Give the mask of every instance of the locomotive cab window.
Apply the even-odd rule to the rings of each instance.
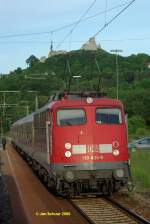
[[[99,124],[121,124],[122,122],[121,110],[118,108],[97,108],[96,111],[96,123]]]
[[[85,111],[82,109],[61,109],[57,111],[57,124],[60,126],[68,126],[81,125],[86,123],[86,118]]]

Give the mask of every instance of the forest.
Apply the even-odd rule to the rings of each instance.
[[[43,63],[34,55],[29,56],[26,61],[27,65],[27,69],[17,68],[6,75],[1,75],[0,82],[0,107],[1,105],[0,116],[4,131],[8,132],[11,124],[15,121],[33,111],[47,102],[51,95],[58,91],[68,90],[69,81],[71,82],[70,91],[104,91],[109,98],[116,98],[116,54],[111,54],[99,48],[97,51],[90,51],[84,50],[72,51],[68,53],[47,58]],[[150,56],[146,54],[138,54],[136,55],[132,54],[131,56],[125,57],[119,55],[117,56],[118,64],[118,97],[124,104],[128,117],[129,139],[150,135],[150,65]]]

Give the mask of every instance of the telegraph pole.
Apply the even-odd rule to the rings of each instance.
[[[35,110],[39,109],[38,108],[38,92],[40,91],[37,91],[31,90],[26,92],[31,93],[36,93],[35,100]]]
[[[118,100],[119,96],[119,75],[118,62],[118,56],[119,54],[117,53],[122,52],[124,51],[118,49],[114,49],[110,51],[116,54],[116,97]]]
[[[25,103],[25,106],[21,106],[19,107],[24,107],[26,111],[26,117],[29,113],[29,105],[27,100],[23,100],[19,102],[21,103]]]
[[[3,108],[3,118],[5,115],[5,107],[14,106],[18,105],[16,104],[10,104],[6,103],[6,93],[20,93],[20,91],[15,91],[11,90],[13,91],[6,90],[4,91],[0,91],[0,93],[3,93],[3,104],[0,104]]]
[[[3,135],[4,129],[3,131],[3,126],[5,114],[5,108],[8,107],[16,106],[19,104],[14,104],[6,103],[6,93],[20,93],[20,91],[15,91],[11,90],[13,91],[6,90],[4,91],[0,91],[0,93],[3,93],[3,102],[4,103],[0,104],[0,108],[1,106],[3,110],[3,114],[1,120],[1,128],[0,126],[1,131],[1,135]]]

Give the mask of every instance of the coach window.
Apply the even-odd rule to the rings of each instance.
[[[85,111],[82,109],[61,109],[57,111],[57,124],[60,126],[68,126],[81,125],[86,123],[86,118]]]
[[[121,124],[122,122],[121,110],[118,108],[97,108],[96,111],[96,123],[99,124]]]

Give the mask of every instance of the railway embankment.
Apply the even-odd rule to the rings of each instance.
[[[131,193],[125,188],[121,190],[121,191],[114,195],[114,200],[118,201],[133,211],[144,217],[150,221],[150,171],[149,173],[150,167],[150,150],[143,150],[137,149],[139,150],[134,150],[130,152],[131,166],[132,180],[134,185],[134,189]]]
[[[123,189],[119,192],[114,195],[113,200],[117,201],[118,202],[124,206],[128,208],[134,212],[138,214],[146,219],[150,222],[150,192],[142,189],[140,187],[140,189],[136,187],[135,188],[133,192],[128,192],[127,189]]]

